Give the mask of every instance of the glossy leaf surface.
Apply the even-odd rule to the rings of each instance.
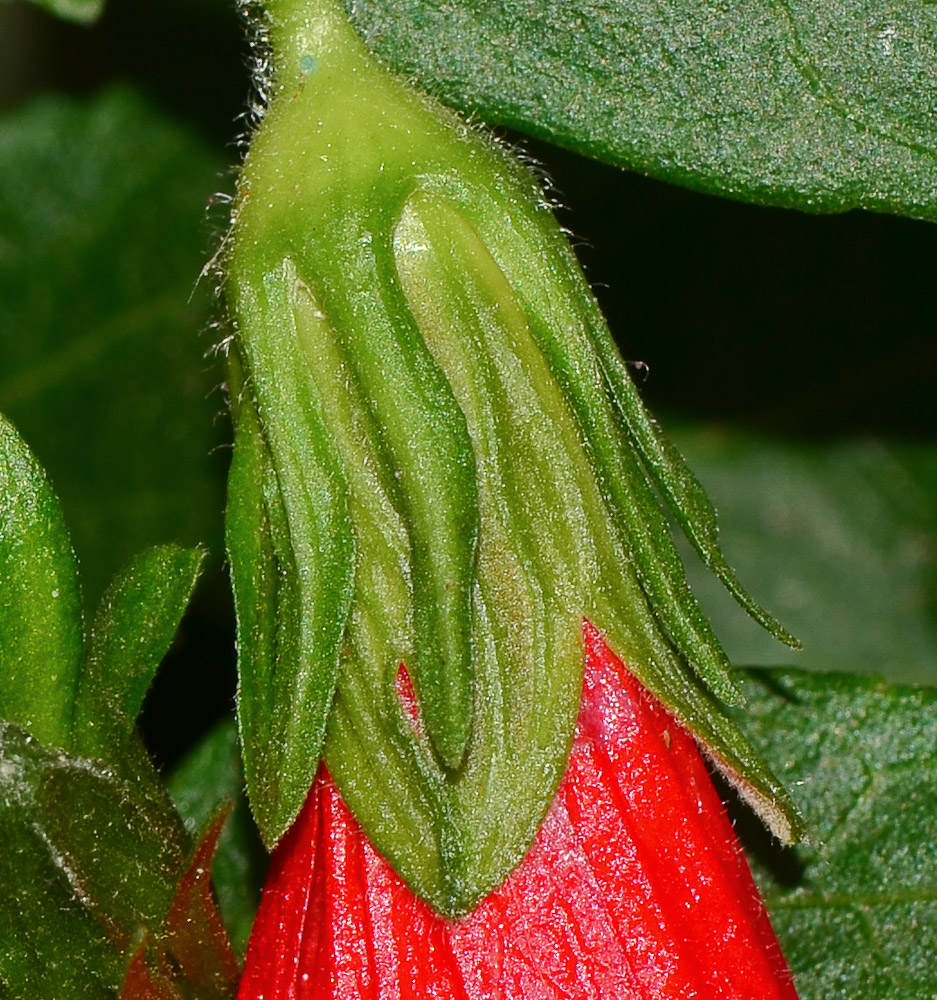
[[[828,3],[778,4],[763,0],[722,6],[683,0],[547,4],[534,0],[441,4],[428,0],[361,0],[347,5],[368,43],[390,64],[459,109],[610,162],[707,192],[813,211],[842,211],[856,206],[937,220],[937,136],[932,98],[937,88],[937,6],[924,0],[834,0]]]

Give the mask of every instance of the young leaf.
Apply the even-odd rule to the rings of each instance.
[[[76,688],[83,637],[80,594],[76,566],[60,506],[40,465],[10,423],[0,414],[0,719],[15,721],[30,731],[36,738],[53,745],[66,745],[71,730],[72,704]]]
[[[115,579],[104,595],[94,623],[82,667],[75,700],[73,740],[70,747],[75,753],[119,761],[126,742],[132,733],[147,690],[173,638],[193,590],[204,553],[196,549],[184,549],[174,546],[159,546],[141,552]]]
[[[745,720],[748,732],[788,787],[796,787],[812,842],[785,854],[780,866],[756,868],[776,930],[796,978],[801,1000],[880,1000],[937,995],[937,975],[932,958],[937,951],[937,842],[934,837],[934,817],[937,813],[937,776],[933,764],[937,733],[937,690],[891,687],[872,679],[789,671],[752,672],[745,686],[748,704]]]
[[[937,134],[932,102],[937,84],[937,5],[919,0],[840,0],[808,5],[756,3],[717,5],[681,0],[546,4],[536,0],[442,4],[429,0],[345,0],[359,30],[383,59],[453,106],[620,166],[707,192],[812,211],[841,211],[856,207],[937,219]]]

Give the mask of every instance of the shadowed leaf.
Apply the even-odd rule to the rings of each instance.
[[[937,690],[893,687],[871,679],[790,671],[753,671],[745,686],[748,702],[746,729],[785,784],[794,790],[804,814],[811,841],[778,857],[759,851],[755,867],[776,929],[795,976],[801,1000],[892,1000],[936,995],[937,977],[932,957],[937,951],[937,844],[933,835],[937,801],[937,782],[932,760],[937,739]]]

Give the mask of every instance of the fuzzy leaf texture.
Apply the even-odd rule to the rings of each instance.
[[[583,702],[566,776],[529,853],[505,884],[462,921],[446,921],[415,897],[365,838],[325,769],[321,772],[300,819],[277,849],[242,978],[239,999],[375,1000],[448,996],[464,1000],[649,1000],[682,996],[719,1000],[796,1000],[792,982],[734,834],[692,739],[634,679],[591,625],[584,625],[586,656]]]
[[[18,722],[42,741],[52,745],[67,745],[71,734],[73,706],[79,674],[83,640],[81,598],[75,561],[60,505],[41,467],[9,421],[0,415],[0,617],[0,718]]]
[[[142,985],[159,983],[163,991],[152,995],[175,1000],[194,988],[208,1000],[220,1000],[229,995],[238,970],[212,901],[207,874],[223,816],[216,818],[200,844],[191,845],[154,772],[145,767],[120,775],[104,763],[48,749],[13,723],[0,723],[0,830],[5,848],[0,855],[0,939],[0,991],[9,998],[82,996],[94,1000],[148,996]]]
[[[194,588],[204,553],[173,546],[159,546],[141,552],[115,579],[104,595],[90,634],[74,703],[72,748],[84,754],[118,761],[131,736],[146,693],[177,629]]]
[[[937,216],[937,132],[932,104],[937,85],[937,5],[927,0],[835,0],[831,2],[703,4],[685,0],[545,4],[535,0],[441,4],[433,0],[359,0],[346,4],[368,44],[388,63],[455,107],[611,163],[705,192],[809,211],[843,211],[857,207],[936,220]]]
[[[812,836],[809,843],[779,854],[759,839],[754,868],[803,1000],[894,1000],[937,995],[937,972],[932,959],[937,950],[937,846],[933,833],[937,802],[937,776],[933,764],[937,732],[937,689],[891,686],[873,679],[778,670],[752,672],[745,688],[748,699],[746,729],[789,786],[795,788]]]
[[[204,553],[172,546],[154,547],[138,555],[115,579],[105,595],[86,643],[77,570],[60,504],[35,457],[6,418],[0,415],[0,692],[0,718],[21,725],[45,745],[118,762],[127,752],[144,696],[171,641],[193,589]]]
[[[228,996],[238,971],[208,885],[211,858],[225,817],[219,812],[204,824],[201,837],[190,840],[135,732],[136,717],[150,681],[171,640],[195,582],[202,553],[173,547],[156,547],[141,554],[116,579],[106,594],[85,649],[77,577],[61,508],[38,462],[5,418],[0,418],[0,813],[0,994],[19,1000],[38,996],[131,997],[150,995],[177,1000],[193,989],[208,999]]]
[[[718,548],[714,511],[698,483],[646,414],[577,262],[532,177],[508,153],[385,70],[363,47],[337,4],[278,0],[259,26],[272,55],[268,108],[245,161],[224,258],[226,299],[236,327],[231,375],[237,432],[229,490],[228,541],[238,616],[240,668],[239,712],[248,789],[262,835],[272,846],[293,820],[312,781],[321,748],[343,795],[377,847],[419,894],[449,916],[466,912],[504,879],[532,840],[564,771],[581,692],[583,615],[596,622],[641,678],[699,738],[785,838],[795,833],[796,817],[783,792],[721,708],[738,697],[725,655],[690,591],[657,494],[663,495],[700,556],[743,605],[781,639],[794,641],[744,594]],[[415,686],[420,726],[411,728],[396,696],[401,663]]]

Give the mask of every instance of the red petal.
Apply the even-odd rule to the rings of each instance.
[[[528,855],[510,878],[469,916],[453,923],[436,915],[406,887],[373,848],[345,806],[326,770],[321,768],[304,810],[275,854],[248,953],[238,1000],[567,1000],[696,998],[702,1000],[796,1000],[791,978],[738,843],[692,739],[633,678],[590,623],[585,623],[586,662],[583,703],[567,774]]]

